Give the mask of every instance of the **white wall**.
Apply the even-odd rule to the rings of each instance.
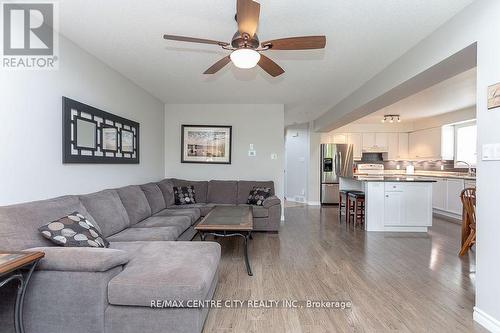
[[[433,128],[465,121],[476,119],[477,116],[476,107],[468,108],[432,117],[420,119],[413,123],[413,131],[417,131],[417,130]]]
[[[307,200],[308,177],[309,155],[309,132],[308,130],[309,124],[304,124],[300,125],[292,126],[287,127],[285,139],[286,163],[285,197],[289,200],[303,202]]]
[[[282,198],[284,193],[284,105],[212,104],[183,104],[179,105],[167,104],[165,108],[165,176],[193,180],[208,180],[212,179],[229,180],[274,180],[276,189],[276,194]],[[232,144],[232,164],[228,165],[198,164],[181,163],[181,124],[222,125],[231,125],[233,133]],[[249,144],[253,144],[256,152],[256,157],[248,157]],[[270,159],[273,152],[279,156],[276,160]]]
[[[476,284],[476,304],[474,318],[492,331],[500,332],[500,265],[498,265],[500,225],[498,217],[498,198],[500,194],[500,161],[481,161],[481,145],[489,143],[500,143],[500,109],[487,110],[487,87],[500,81],[500,67],[498,63],[500,56],[500,21],[498,17],[500,10],[500,0],[477,0],[448,22],[376,76],[345,100],[335,110],[339,112],[350,112],[388,92],[440,62],[477,42],[477,113],[479,161],[477,167],[477,185],[478,189],[477,210],[477,217]],[[319,128],[321,121],[327,118],[315,121]]]
[[[161,179],[164,174],[163,123],[164,116],[162,103],[116,72],[66,39],[60,38],[60,69],[56,71],[4,71],[0,73],[0,135],[0,205],[43,199],[68,194],[80,194],[107,188]],[[62,96],[66,96],[110,112],[139,122],[141,127],[140,138],[140,164],[136,165],[62,165]]]

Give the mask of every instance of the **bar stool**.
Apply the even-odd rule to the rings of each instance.
[[[344,212],[346,222],[346,224],[348,220],[349,204],[348,195],[350,190],[340,190],[339,193],[339,223],[342,223],[342,213]]]
[[[348,205],[349,209],[348,212],[348,218],[346,226],[348,227],[351,221],[351,216],[355,227],[357,223],[362,224],[364,223],[365,215],[365,196],[364,192],[360,191],[349,191],[348,196]]]

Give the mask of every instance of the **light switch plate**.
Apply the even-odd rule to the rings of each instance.
[[[500,143],[497,143],[493,144],[484,144],[482,147],[482,160],[485,161],[499,161],[500,159]]]
[[[271,153],[271,158],[272,160],[276,160],[278,157],[279,156],[275,153],[273,153],[272,155]]]

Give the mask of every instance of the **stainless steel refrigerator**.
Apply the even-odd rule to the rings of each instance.
[[[339,204],[339,177],[352,177],[353,173],[353,146],[346,144],[321,144],[321,159],[320,163],[321,167],[320,173],[321,175],[321,204]]]

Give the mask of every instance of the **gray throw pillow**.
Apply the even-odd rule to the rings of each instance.
[[[259,187],[253,187],[249,194],[248,201],[247,199],[247,204],[252,205],[259,206],[263,206],[264,200],[269,197],[271,196],[271,188]]]
[[[89,247],[106,248],[109,246],[109,242],[105,239],[97,228],[81,214],[75,211],[74,213],[42,226],[38,229],[44,237],[58,245],[68,247]]]
[[[175,205],[181,205],[194,204],[196,203],[194,187],[190,185],[189,186],[177,187],[173,187],[174,191]]]

